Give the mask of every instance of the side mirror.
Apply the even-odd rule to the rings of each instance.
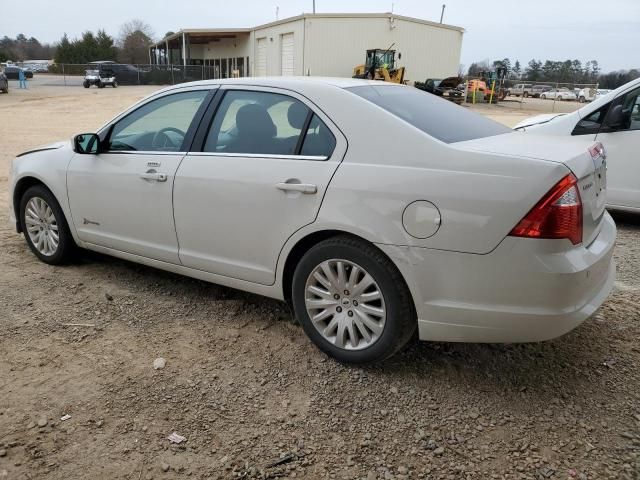
[[[607,117],[606,122],[607,127],[614,129],[618,129],[622,127],[624,122],[623,109],[622,105],[619,104],[612,107]]]
[[[100,140],[97,134],[91,133],[86,133],[74,136],[74,151],[79,154],[99,154]]]

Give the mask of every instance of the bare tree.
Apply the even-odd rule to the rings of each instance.
[[[119,56],[119,61],[126,63],[148,63],[148,49],[152,42],[155,34],[150,25],[139,19],[134,19],[123,24],[120,29],[120,33],[118,38]]]

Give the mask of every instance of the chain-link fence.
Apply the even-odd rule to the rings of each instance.
[[[103,75],[114,75],[119,85],[169,85],[200,80],[226,78],[226,73],[221,73],[219,66],[209,65],[169,65],[147,64],[125,64],[104,63],[100,64],[55,64],[48,67],[48,74],[62,77],[61,84],[65,86],[78,86],[83,85],[86,71],[97,70]],[[231,70],[231,76],[240,76],[241,71]]]
[[[518,109],[556,113],[565,113],[573,111],[580,107],[580,103],[590,102],[607,93],[608,90],[598,89],[598,84],[590,83],[566,83],[533,81],[525,79],[492,79],[468,77],[459,88],[464,88],[464,96],[466,103],[477,104],[490,103]]]

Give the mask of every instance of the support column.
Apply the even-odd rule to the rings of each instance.
[[[186,67],[187,63],[187,57],[186,40],[186,36],[184,32],[183,31],[182,38],[182,52],[183,62],[183,66]]]
[[[170,53],[168,40],[166,40],[165,43],[165,62],[168,66],[170,63]]]

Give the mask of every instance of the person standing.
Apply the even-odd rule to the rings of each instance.
[[[19,84],[19,89],[27,89],[26,81],[26,77],[23,69],[20,69],[18,74]]]

